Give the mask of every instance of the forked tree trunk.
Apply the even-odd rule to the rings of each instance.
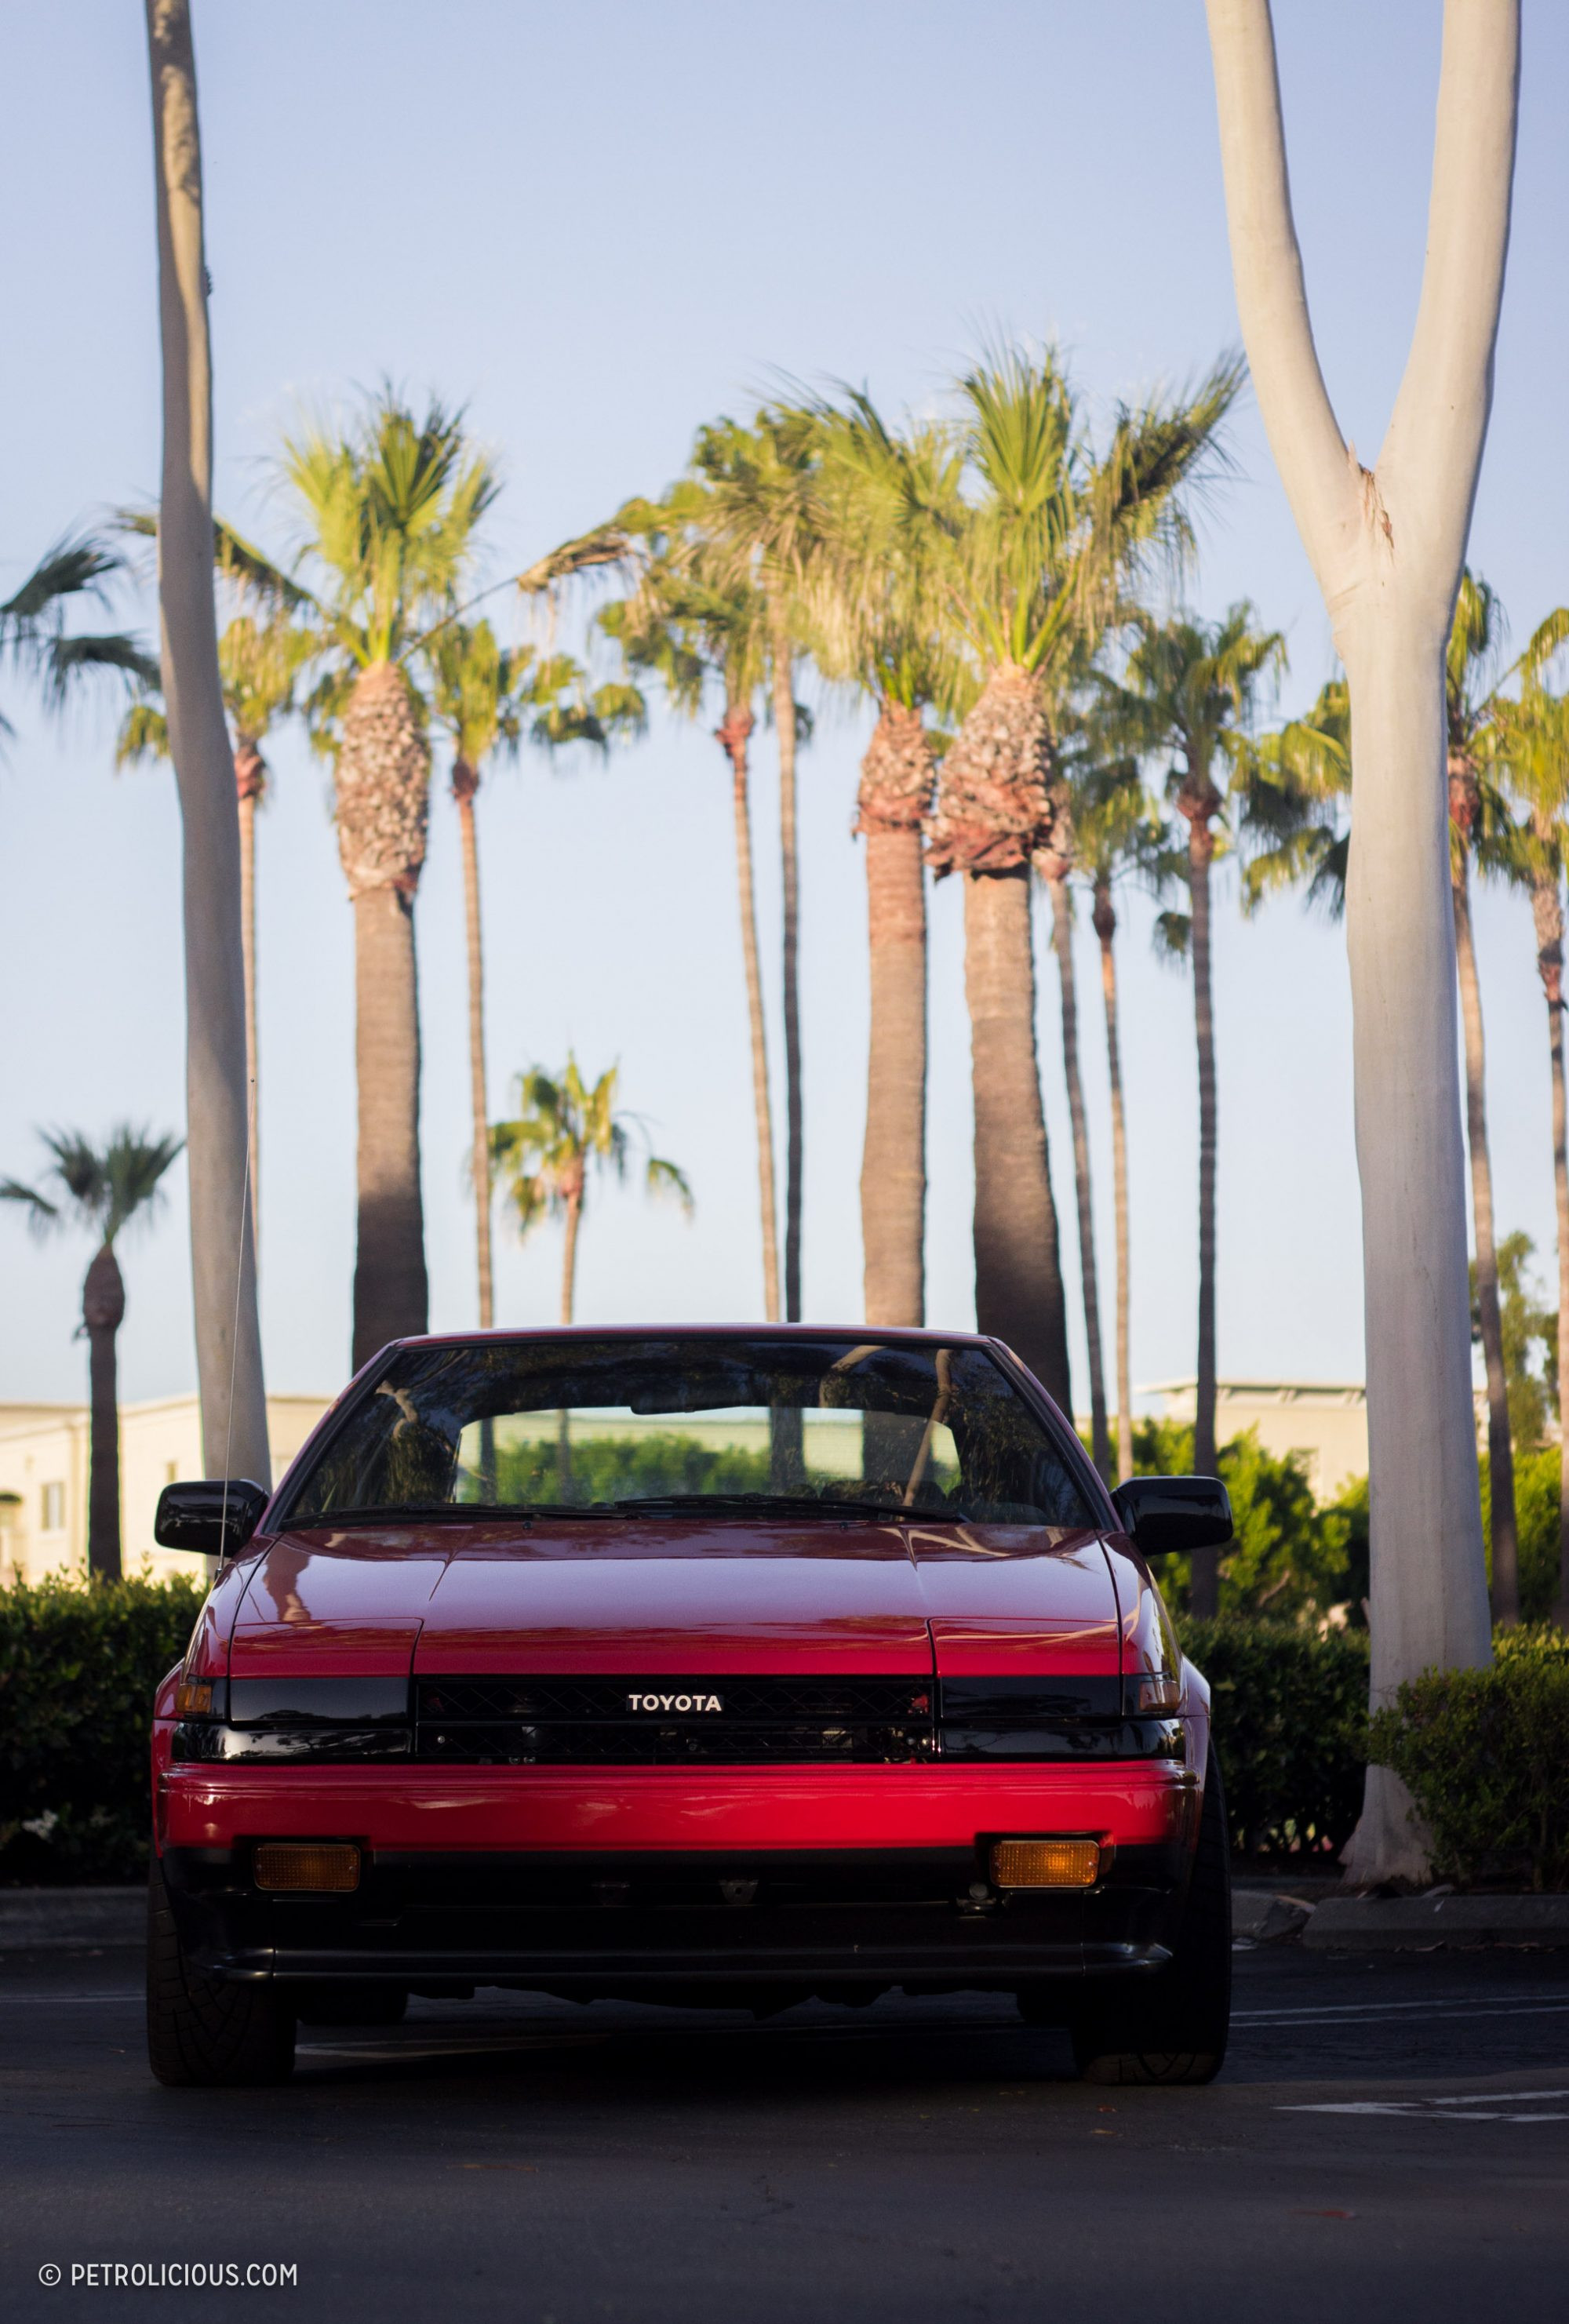
[[[1564,1026],[1564,918],[1558,875],[1555,867],[1551,874],[1538,873],[1532,881],[1532,902],[1538,965],[1547,1008],[1552,1082],[1552,1115],[1559,1290],[1557,1346],[1561,1425],[1558,1582],[1554,1619],[1569,1629],[1569,1426],[1563,1426],[1563,1414],[1569,1406],[1569,1105],[1566,1102]],[[1547,843],[1551,835],[1538,831],[1538,839]]]
[[[1078,1057],[1076,994],[1073,953],[1073,918],[1071,896],[1066,869],[1047,880],[1053,917],[1053,938],[1059,975],[1065,1072],[1073,1140],[1082,1286],[1090,1375],[1093,1459],[1102,1477],[1112,1482],[1094,1228],[1093,1198],[1087,1121]],[[1049,862],[1062,862],[1061,856],[1051,856]]]
[[[84,1283],[83,1318],[89,1346],[89,1463],[88,1557],[89,1573],[97,1580],[118,1580],[122,1573],[116,1336],[125,1311],[124,1284],[113,1248],[106,1241],[91,1262]]]
[[[424,1250],[419,1116],[420,1056],[413,903],[425,852],[430,754],[401,668],[380,663],[361,672],[346,715],[335,772],[339,853],[355,911],[358,1121],[356,1260],[354,1282],[353,1363],[356,1370],[389,1341],[428,1329],[428,1283]]]
[[[1477,1303],[1488,1391],[1490,1488],[1492,1568],[1491,1605],[1495,1623],[1512,1627],[1519,1618],[1516,1506],[1512,1443],[1503,1350],[1485,1091],[1485,1048],[1480,989],[1470,911],[1466,857],[1460,853],[1460,876],[1453,883],[1457,963],[1465,1054],[1466,1110],[1476,1266]]]
[[[1100,945],[1112,1132],[1114,1210],[1117,1282],[1116,1308],[1116,1360],[1118,1410],[1118,1474],[1124,1480],[1133,1473],[1131,1365],[1130,1292],[1131,1246],[1125,1108],[1122,1091],[1114,940],[1117,922],[1109,881],[1096,881],[1094,923]]]
[[[929,802],[933,776],[930,746],[919,711],[885,703],[863,761],[856,831],[865,838],[870,981],[867,1109],[860,1191],[863,1251],[863,1313],[868,1324],[919,1327],[924,1322],[925,1140],[927,1058],[927,925],[921,822]]]
[[[1375,470],[1364,470],[1341,435],[1317,365],[1289,197],[1269,0],[1207,0],[1233,263],[1242,332],[1261,415],[1327,608],[1350,688],[1354,831],[1347,891],[1358,1162],[1362,1196],[1371,1501],[1372,1701],[1380,1705],[1425,1668],[1483,1665],[1491,1656],[1472,1395],[1464,1185],[1457,1067],[1454,939],[1449,871],[1444,662],[1487,424],[1508,240],[1518,102],[1518,0],[1446,0],[1425,274],[1407,366]],[[1346,1863],[1352,1879],[1426,1876],[1429,1855],[1407,1794],[1390,1770],[1373,1767]]]
[[[1029,865],[1051,835],[1053,752],[1048,716],[1038,679],[1021,667],[1007,663],[992,670],[943,761],[938,798],[928,825],[928,861],[937,875],[964,874],[966,991],[971,1019],[974,1129],[974,1253],[978,1328],[1009,1340],[1067,1416],[1072,1407],[1057,1216],[1050,1179],[1037,1055]]]
[[[969,875],[964,879],[965,990],[971,1020],[974,1131],[974,1240],[977,1328],[1008,1342],[1066,1415],[1072,1408],[1057,1217],[1051,1193],[1035,1034],[1035,993],[1028,868]]]
[[[1217,1470],[1216,1415],[1217,1379],[1215,1303],[1218,1103],[1213,1000],[1210,871],[1214,844],[1210,817],[1221,805],[1204,769],[1189,769],[1189,781],[1177,803],[1189,820],[1187,862],[1199,1107],[1198,1301],[1194,1469],[1196,1474],[1214,1476]],[[1196,1618],[1213,1618],[1219,1608],[1219,1551],[1211,1547],[1192,1554],[1189,1606]]]
[[[201,164],[194,61],[187,0],[146,0],[155,146],[163,434],[158,549],[163,694],[182,818],[188,1134],[194,1314],[205,1467],[209,1475],[241,1474],[266,1484],[271,1475],[253,1240],[245,1199],[248,1120],[238,824],[232,755],[221,693],[213,586],[211,374],[203,234]]]
[[[738,896],[748,1010],[758,1162],[765,1311],[767,1321],[780,1320],[773,1140],[765,1025],[759,959],[750,820],[748,746],[755,721],[743,700],[733,696],[727,700],[725,720],[715,734],[731,762]]]
[[[255,818],[266,779],[266,767],[253,738],[241,736],[234,754],[240,841],[242,951],[245,985],[250,1205],[254,1236],[259,1257],[259,1033],[256,958]]]
[[[779,744],[782,906],[782,1008],[787,1102],[784,1277],[785,1320],[798,1321],[801,1312],[801,1257],[803,1185],[803,1100],[798,990],[798,841],[796,780],[797,726],[793,687],[793,658],[788,625],[781,613],[773,614],[771,647],[773,709]]]
[[[475,805],[479,779],[477,770],[460,755],[455,759],[451,777],[452,792],[458,809],[464,885],[466,948],[472,1153],[471,1166],[476,1210],[476,1259],[479,1323],[488,1330],[494,1323],[494,1271],[492,1244],[492,1175],[490,1157],[484,1003],[484,966]]]

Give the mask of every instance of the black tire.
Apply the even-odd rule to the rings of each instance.
[[[147,2035],[150,2064],[156,2080],[169,2087],[257,2087],[283,2083],[293,2070],[295,2034],[294,2012],[267,1983],[229,1983],[192,1969],[181,1946],[157,1856],[150,1866],[147,1947]]]
[[[1220,1766],[1212,1748],[1207,1765],[1197,1846],[1178,1939],[1170,1963],[1147,1982],[1100,1994],[1080,2013],[1072,2029],[1075,2061],[1082,2078],[1099,2084],[1195,2085],[1213,2080],[1223,2062],[1229,2031],[1232,1971],[1229,1840]]]
[[[368,1980],[300,1986],[293,1988],[291,1997],[295,2014],[301,2024],[320,2027],[392,2027],[403,2022],[409,1998],[408,1989]]]

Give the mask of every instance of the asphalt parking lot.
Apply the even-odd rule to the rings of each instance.
[[[171,2092],[151,2082],[142,2052],[138,1960],[130,1953],[8,1955],[0,1964],[0,2310],[14,2318],[164,2314],[406,2320],[507,2319],[509,2324],[922,2323],[922,2319],[1241,2319],[1333,2324],[1503,2314],[1518,2324],[1569,2314],[1569,1953],[1437,1951],[1357,1960],[1261,1947],[1239,1952],[1234,2045],[1223,2079],[1205,2090],[1123,2092],[1078,2084],[1063,2036],[1026,2030],[1008,2003],[983,1997],[798,2009],[773,2020],[483,1995],[473,2004],[417,2003],[396,2033],[304,2033],[296,2082],[276,2092]],[[292,2265],[293,2282],[223,2290],[70,2282],[76,2266]]]

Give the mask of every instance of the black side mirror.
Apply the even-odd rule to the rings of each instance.
[[[207,1480],[166,1485],[160,1496],[153,1525],[154,1540],[161,1547],[222,1557],[235,1556],[254,1534],[271,1496],[265,1488],[245,1480]]]
[[[1195,1476],[1141,1476],[1125,1480],[1111,1496],[1125,1530],[1143,1554],[1150,1555],[1220,1546],[1233,1538],[1232,1515],[1225,1485],[1217,1478]]]

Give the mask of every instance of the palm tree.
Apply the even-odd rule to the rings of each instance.
[[[1450,853],[1456,956],[1465,1056],[1467,1128],[1476,1261],[1476,1301],[1488,1390],[1493,1617],[1496,1623],[1511,1626],[1518,1620],[1518,1543],[1513,1456],[1504,1352],[1485,1090],[1485,1045],[1480,986],[1470,907],[1470,861],[1502,818],[1500,804],[1487,774],[1493,703],[1481,676],[1494,657],[1504,621],[1492,590],[1463,568],[1445,660]]]
[[[459,815],[466,909],[473,1173],[476,1206],[476,1254],[480,1324],[488,1329],[494,1322],[494,1275],[491,1241],[491,1161],[485,1056],[483,957],[475,804],[483,764],[498,750],[515,756],[527,727],[533,741],[553,746],[585,740],[604,751],[612,730],[641,728],[644,715],[641,695],[630,686],[604,686],[589,693],[580,667],[567,655],[539,655],[531,645],[502,649],[487,620],[469,624],[456,621],[441,626],[429,644],[432,717],[452,743],[451,792]]]
[[[162,1198],[161,1179],[181,1150],[184,1141],[122,1124],[99,1150],[81,1132],[41,1132],[51,1157],[42,1188],[8,1178],[0,1181],[0,1198],[24,1204],[34,1231],[48,1231],[71,1218],[97,1236],[98,1247],[85,1277],[82,1303],[83,1328],[89,1343],[90,1418],[88,1568],[95,1579],[117,1580],[122,1572],[116,1360],[116,1333],[125,1315],[125,1287],[115,1249],[117,1237],[139,1213],[145,1218]]]
[[[870,985],[867,1108],[861,1186],[865,1320],[872,1324],[918,1326],[923,1323],[927,1044],[927,927],[922,830],[932,803],[941,738],[926,726],[925,710],[967,708],[966,669],[946,652],[935,566],[933,513],[956,493],[961,458],[949,431],[926,424],[892,431],[864,395],[851,395],[843,408],[819,404],[813,412],[821,434],[821,545],[804,593],[807,632],[817,665],[828,680],[855,685],[872,697],[878,717],[862,763],[855,833],[865,840]]]
[[[491,1127],[491,1157],[502,1174],[521,1234],[545,1216],[560,1217],[566,1222],[559,1314],[563,1326],[574,1323],[577,1252],[590,1169],[611,1170],[618,1178],[625,1178],[637,1118],[616,1108],[619,1067],[610,1067],[591,1085],[586,1083],[571,1054],[563,1071],[552,1075],[535,1066],[517,1078],[518,1115]],[[648,1153],[643,1179],[650,1194],[675,1194],[688,1216],[694,1208],[689,1185],[676,1164]]]
[[[412,908],[426,850],[430,757],[424,704],[409,669],[434,625],[455,612],[475,552],[478,528],[499,487],[492,464],[468,446],[460,418],[432,399],[419,417],[388,387],[373,397],[346,433],[312,427],[284,441],[281,475],[307,526],[306,557],[321,578],[310,594],[321,671],[308,706],[315,738],[333,761],[339,853],[355,913],[358,1123],[358,1231],[354,1287],[353,1362],[356,1368],[388,1340],[426,1329],[428,1308],[418,1119],[420,1058]]]
[[[1050,826],[1032,862],[1047,888],[1052,911],[1053,947],[1057,960],[1065,1077],[1072,1137],[1082,1291],[1090,1387],[1092,1454],[1098,1471],[1110,1481],[1111,1461],[1102,1342],[1087,1115],[1079,1062],[1077,1001],[1073,948],[1074,906],[1069,875],[1075,864],[1075,787],[1060,760],[1052,788]],[[1120,1086],[1113,1095],[1120,1105]]]
[[[1545,669],[1569,635],[1569,608],[1557,610],[1537,629],[1521,659],[1519,698],[1495,701],[1494,745],[1499,772],[1522,814],[1519,824],[1499,835],[1489,853],[1493,864],[1529,892],[1539,971],[1546,1005],[1552,1085],[1552,1126],[1558,1254],[1557,1371],[1562,1405],[1569,1380],[1569,1103],[1565,1091],[1564,1019],[1564,879],[1569,864],[1569,696],[1552,691],[1545,682]],[[1564,1428],[1561,1455],[1558,1592],[1554,1618],[1569,1628],[1569,1428]]]
[[[1057,770],[1053,716],[1115,604],[1118,578],[1143,549],[1180,545],[1185,536],[1176,493],[1195,477],[1240,383],[1235,364],[1222,365],[1187,402],[1119,415],[1105,451],[1094,452],[1058,360],[1006,348],[983,361],[961,382],[963,445],[975,489],[943,512],[944,583],[949,624],[984,679],[944,761],[928,853],[936,875],[963,874],[974,1106],[976,1309],[980,1328],[1008,1339],[1065,1409],[1071,1409],[1064,1296],[1035,1042],[1029,867],[1050,835]]]
[[[256,945],[255,819],[267,790],[270,770],[260,747],[270,732],[294,709],[298,676],[315,650],[315,639],[276,602],[263,608],[262,619],[245,612],[235,615],[218,638],[218,658],[225,707],[233,736],[233,759],[239,822],[241,920],[249,1100],[249,1179],[253,1230],[259,1241],[259,1047]],[[129,707],[116,743],[116,766],[170,756],[167,714],[145,696]],[[219,570],[227,569],[220,544]],[[136,519],[127,518],[128,526],[143,529]]]
[[[1218,1114],[1211,960],[1211,867],[1216,847],[1215,823],[1228,806],[1231,762],[1247,758],[1246,740],[1260,690],[1286,667],[1285,641],[1278,634],[1254,630],[1252,607],[1242,602],[1216,625],[1176,617],[1158,626],[1147,621],[1129,658],[1126,684],[1129,706],[1143,709],[1147,748],[1180,754],[1168,787],[1173,806],[1187,826],[1186,864],[1189,900],[1187,943],[1193,973],[1200,1116],[1199,1189],[1199,1277],[1195,1465],[1200,1473],[1214,1473],[1216,1457],[1215,1239]],[[1195,1559],[1191,1601],[1195,1617],[1214,1616],[1218,1604],[1218,1554],[1211,1550]]]
[[[771,706],[779,748],[782,902],[782,1008],[786,1084],[786,1175],[783,1288],[786,1320],[800,1318],[804,1134],[798,986],[798,858],[796,763],[801,714],[794,695],[800,593],[808,565],[817,546],[820,519],[815,484],[820,440],[813,414],[780,407],[761,410],[751,431],[725,419],[698,431],[693,467],[707,486],[699,520],[708,531],[722,586],[759,587],[762,595]]]
[[[188,1120],[193,1292],[204,1455],[210,1474],[229,1457],[247,1474],[266,1480],[270,1463],[253,1234],[246,1193],[250,1105],[245,1076],[245,1007],[241,936],[238,826],[217,651],[217,618],[212,577],[212,380],[198,109],[189,0],[145,0],[154,134],[162,425],[158,550],[162,682],[182,824]]]
[[[71,601],[101,599],[106,581],[125,568],[123,559],[97,540],[87,535],[55,544],[0,607],[0,657],[40,683],[47,706],[58,710],[88,676],[107,670],[140,686],[157,685],[160,668],[137,640],[124,632],[93,633],[67,631],[66,619]],[[8,738],[14,729],[0,712],[0,738]]]
[[[618,644],[628,670],[660,676],[675,707],[696,717],[715,687],[722,704],[721,723],[714,733],[730,766],[739,912],[747,1004],[759,1182],[764,1312],[768,1321],[780,1320],[780,1305],[772,1114],[756,918],[749,798],[750,745],[755,724],[752,705],[768,666],[767,609],[761,593],[749,577],[737,577],[714,552],[703,484],[686,478],[660,503],[634,502],[621,511],[616,524],[645,545],[645,556],[635,591],[603,610],[600,625]]]
[[[1118,984],[1114,945],[1118,924],[1114,889],[1129,870],[1144,871],[1161,845],[1159,812],[1141,785],[1135,760],[1114,756],[1115,737],[1090,729],[1091,756],[1075,780],[1073,821],[1075,861],[1093,894],[1092,922],[1099,945],[1112,1120],[1116,1280],[1115,1354],[1117,1400],[1117,1474],[1125,1480],[1133,1471],[1131,1353],[1131,1241],[1127,1134],[1120,1043]]]

